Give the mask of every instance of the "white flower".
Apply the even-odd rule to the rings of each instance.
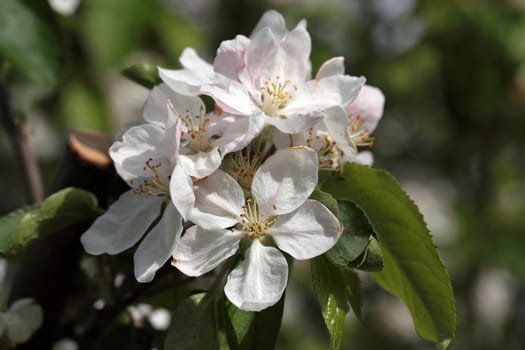
[[[239,250],[241,240],[246,242],[243,261],[229,274],[225,288],[225,294],[232,303],[244,310],[259,311],[276,303],[281,297],[286,286],[288,275],[288,265],[280,249],[297,259],[309,259],[324,253],[335,244],[341,232],[341,227],[335,216],[320,202],[308,199],[317,184],[317,153],[306,147],[281,149],[262,164],[255,174],[251,187],[252,198],[245,199],[243,190],[233,178],[220,170],[198,183],[195,190],[196,200],[195,208],[190,218],[197,225],[187,229],[174,251],[172,264],[188,276],[199,276],[213,269]]]
[[[213,66],[201,59],[193,49],[186,49],[179,60],[185,69],[179,70],[158,69],[163,81],[178,92],[189,95],[204,94],[210,95],[223,110],[234,114],[250,116],[260,123],[274,126],[282,132],[290,134],[297,133],[315,125],[320,119],[323,111],[333,106],[345,106],[354,100],[364,83],[364,79],[346,75],[340,70],[343,58],[334,58],[324,63],[314,80],[310,80],[311,66],[309,59],[311,47],[310,37],[306,29],[305,21],[301,21],[291,32],[287,30],[282,16],[275,11],[268,11],[262,18],[249,38],[241,35],[232,40],[223,42],[219,48]]]
[[[301,133],[295,134],[291,137],[278,132],[274,134],[274,139],[279,148],[290,146],[305,145],[317,151],[319,159],[319,168],[334,169],[339,170],[344,162],[353,162],[371,165],[373,160],[371,152],[367,151],[359,151],[358,147],[372,147],[374,140],[370,135],[375,129],[383,113],[384,96],[380,90],[374,87],[365,85],[354,102],[350,104],[344,109],[337,106],[327,109],[323,121]]]
[[[172,201],[185,220],[193,208],[195,198],[193,192],[193,182],[210,175],[220,166],[224,155],[244,148],[262,128],[262,124],[258,126],[248,118],[241,119],[218,110],[207,114],[202,100],[198,97],[184,96],[174,92],[165,83],[153,88],[151,96],[145,104],[144,119],[149,122],[163,128],[178,127],[178,129],[169,133],[178,135],[171,161],[173,168],[170,178],[170,192]]]
[[[43,318],[43,312],[41,307],[37,304],[35,304],[34,300],[29,298],[23,298],[14,302],[6,312],[0,312],[0,338],[6,335],[11,345],[19,344],[28,341],[36,330],[41,326]]]
[[[155,89],[150,95],[143,115],[148,123],[130,128],[123,136],[121,141],[114,142],[109,151],[118,173],[132,188],[120,196],[104,215],[100,216],[82,236],[81,241],[86,251],[91,254],[97,255],[105,253],[117,254],[135,245],[147,231],[146,236],[140,243],[134,255],[134,271],[138,282],[148,282],[152,280],[157,270],[169,259],[182,231],[182,217],[170,200],[170,177],[173,172],[180,142],[180,126],[174,118],[170,118],[167,106],[152,113],[151,100],[155,99],[159,91]],[[161,217],[154,226],[149,228],[160,215]]]

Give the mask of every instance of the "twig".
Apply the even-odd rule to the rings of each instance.
[[[43,186],[39,166],[31,150],[29,143],[29,136],[25,120],[16,121],[14,115],[10,100],[9,92],[3,84],[0,84],[0,114],[2,118],[2,122],[10,138],[22,165],[27,188],[29,192],[29,198],[32,203],[36,203],[43,200]]]

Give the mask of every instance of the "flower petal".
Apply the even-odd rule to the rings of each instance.
[[[167,102],[172,99],[175,94],[176,93],[165,84],[163,82],[162,84],[155,86],[151,91],[145,103],[144,108],[143,115],[143,119],[150,123],[152,123],[164,127],[174,123],[174,120],[170,120],[170,116],[168,112],[167,106]]]
[[[348,103],[352,102],[357,96],[365,81],[364,77],[354,77],[346,75],[335,75],[317,80],[312,80],[299,87],[295,94],[285,107],[280,111],[284,115],[302,114],[308,111],[320,111],[333,106],[344,106]]]
[[[213,66],[200,58],[194,49],[190,48],[185,48],[180,58],[181,63],[185,69],[177,70],[172,70],[159,68],[159,76],[167,85],[175,91],[184,95],[190,95],[194,96],[200,94],[200,88],[202,85],[209,84],[215,81],[216,75],[213,70]]]
[[[239,73],[245,67],[244,55],[246,48],[250,42],[250,39],[242,35],[237,35],[235,39],[222,42],[219,47],[213,65],[215,72],[222,74],[231,79],[238,80]]]
[[[292,147],[279,150],[272,156],[266,160],[256,172],[252,184],[252,192],[255,197],[261,212],[279,215],[291,212],[301,206],[310,195],[317,184],[318,178],[318,162],[317,153],[311,149],[306,147]]]
[[[276,37],[281,38],[287,33],[286,23],[283,17],[280,13],[275,10],[267,10],[263,15],[252,32],[251,36],[253,36],[258,32],[264,28],[269,27]]]
[[[112,204],[105,214],[96,219],[92,225],[81,237],[81,242],[86,250],[89,254],[98,255],[105,253],[112,254],[117,254],[133,246],[143,235],[151,224],[159,215],[163,198],[158,196],[152,196],[145,194],[137,194],[133,190],[129,190],[120,196],[118,200]]]
[[[357,150],[350,138],[350,136],[347,130],[348,129],[349,121],[346,112],[341,106],[335,106],[330,108],[325,111],[325,117],[323,122],[327,130],[334,140],[339,148],[343,151],[345,155],[354,156],[357,152]]]
[[[245,258],[228,276],[224,290],[227,297],[234,305],[241,309],[248,311],[260,311],[277,303],[281,298],[286,287],[288,276],[288,265],[286,260],[280,251],[273,247],[268,247],[261,244],[256,238],[245,252]]]
[[[344,65],[344,57],[333,57],[323,63],[319,69],[315,79],[321,79],[326,77],[340,75],[344,75],[345,68]]]
[[[304,204],[295,211],[285,215],[278,216],[276,222],[269,228],[268,232],[274,239],[278,247],[298,260],[309,259],[322,254],[331,248],[337,241],[342,231],[341,225],[337,219],[324,205],[317,201],[313,200],[307,200]]]
[[[170,194],[171,200],[177,209],[184,219],[187,219],[191,212],[194,206],[195,202],[195,197],[193,189],[193,183],[191,177],[185,173],[181,166],[178,163],[174,168],[170,180]]]
[[[201,88],[201,92],[212,97],[221,109],[228,113],[247,115],[251,114],[259,109],[253,102],[246,87],[236,81],[230,80],[220,84],[206,85]]]
[[[298,26],[286,35],[275,53],[262,67],[261,74],[262,79],[269,77],[280,77],[286,80],[290,80],[292,84],[300,84],[310,78],[311,70],[310,58],[311,46],[311,40],[309,35],[304,27]]]
[[[273,118],[265,115],[265,119],[264,119],[267,124],[272,125],[284,133],[289,134],[293,134],[298,133],[312,127],[322,120],[322,116],[318,114],[306,114],[294,116],[286,119]]]
[[[385,98],[380,89],[369,85],[364,85],[356,99],[352,103],[347,106],[346,111],[354,116],[361,116],[363,120],[363,129],[368,129],[368,133],[372,133],[375,129],[383,113]]]
[[[209,175],[215,171],[220,165],[222,161],[221,155],[217,147],[215,147],[207,152],[199,152],[195,154],[181,155],[178,156],[177,161],[187,175],[200,179],[205,177]]]
[[[240,116],[232,123],[225,128],[221,137],[215,140],[213,144],[219,147],[223,156],[231,152],[235,152],[244,148],[260,133],[264,126],[264,118],[262,113],[245,116]]]
[[[222,262],[236,253],[239,247],[239,242],[243,235],[242,231],[234,231],[221,229],[210,231],[198,226],[193,226],[187,229],[175,248],[173,255],[172,265],[188,276],[200,276],[212,270]]]
[[[170,257],[179,239],[182,232],[182,217],[172,203],[169,201],[160,220],[148,233],[139,245],[134,255],[134,271],[137,281],[142,282],[150,282],[154,277],[157,270],[161,268]]]
[[[240,221],[240,215],[242,212],[242,207],[245,202],[243,190],[233,178],[221,170],[217,170],[213,174],[206,178],[195,183],[195,198],[196,196],[195,206],[189,218],[193,222],[206,229],[220,229],[230,227],[236,224]]]
[[[157,125],[149,124],[143,124],[129,129],[123,136],[122,141],[115,141],[109,149],[109,153],[114,162],[115,167],[119,175],[126,181],[128,181],[139,178],[149,178],[154,176],[146,166],[147,161],[151,158],[156,162],[160,161],[163,165],[157,169],[163,176],[168,176],[171,169],[169,162],[173,148],[174,137],[169,137],[165,129]]]

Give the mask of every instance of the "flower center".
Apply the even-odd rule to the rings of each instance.
[[[317,151],[318,155],[319,164],[319,168],[340,171],[340,162],[343,156],[343,151],[337,146],[336,142],[329,133],[319,131],[315,132],[314,128],[308,128],[308,135],[306,141],[306,145],[311,148]]]
[[[198,115],[192,116],[189,110],[186,110],[184,115],[179,115],[180,120],[182,121],[183,127],[181,133],[181,140],[191,152],[196,153],[203,151],[207,151],[210,149],[211,145],[210,139],[207,134],[207,128],[210,123],[210,119],[205,112],[205,107],[201,105]]]
[[[250,192],[252,181],[255,174],[261,163],[262,152],[257,150],[252,153],[252,146],[248,145],[244,152],[242,151],[235,152],[231,154],[232,168],[231,172],[232,177],[236,180],[246,193]]]
[[[263,213],[259,212],[256,202],[255,196],[251,199],[247,199],[246,204],[242,206],[243,212],[240,216],[241,220],[242,229],[245,233],[245,238],[260,238],[266,234],[270,226],[276,222],[276,216],[270,215]]]
[[[147,174],[146,179],[143,180],[143,182],[134,188],[134,192],[138,194],[159,195],[164,195],[169,193],[169,178],[159,173],[159,169],[162,165],[162,162],[154,163],[152,158],[149,158],[144,165],[143,169]],[[133,182],[130,183],[133,185]]]
[[[349,125],[347,127],[347,132],[349,136],[355,151],[357,151],[357,146],[365,146],[372,147],[374,142],[374,138],[369,136],[369,129],[367,128],[362,129],[363,121],[362,117],[359,115],[355,116],[349,113],[348,117],[349,121]]]
[[[283,108],[293,96],[292,93],[297,90],[297,86],[289,80],[282,82],[279,76],[274,77],[276,78],[268,78],[264,81],[264,85],[260,87],[262,93],[260,106],[263,112],[269,116],[278,118],[280,117],[279,110]]]

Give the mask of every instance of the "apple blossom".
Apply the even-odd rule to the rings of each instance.
[[[163,109],[155,110],[153,101],[157,99],[160,89],[154,89],[149,96],[144,113],[145,124],[132,127],[124,133],[121,141],[117,141],[111,146],[109,151],[119,175],[130,185],[131,189],[124,193],[112,205],[104,215],[100,216],[82,236],[81,241],[86,251],[91,254],[97,255],[105,253],[117,254],[133,246],[146,234],[134,254],[134,269],[137,280],[141,282],[148,282],[152,280],[156,272],[169,258],[182,231],[182,216],[169,199],[170,178],[180,143],[181,132],[180,121],[170,118],[169,108],[165,105]],[[160,215],[161,217],[154,226],[150,227]]]
[[[358,150],[358,147],[372,147],[374,140],[370,135],[375,129],[382,115],[384,102],[384,96],[380,90],[374,87],[365,85],[354,102],[343,108],[336,106],[326,110],[324,119],[319,123],[300,133],[289,136],[282,133],[276,132],[274,136],[275,142],[280,148],[290,146],[305,145],[317,151],[319,158],[319,167],[325,169],[340,169],[343,162],[353,162],[370,165],[373,160],[371,152]]]
[[[336,217],[320,202],[308,199],[317,184],[317,153],[306,146],[279,150],[262,164],[255,173],[251,186],[251,197],[246,198],[243,189],[232,177],[219,170],[197,184],[195,190],[196,202],[190,218],[196,225],[187,229],[174,250],[172,264],[185,274],[191,276],[199,276],[213,269],[240,249],[245,258],[228,276],[224,292],[232,303],[244,310],[259,311],[276,303],[281,297],[287,284],[288,266],[282,250],[297,259],[309,259],[324,253],[334,245],[339,237],[342,229]]]
[[[333,106],[345,106],[354,100],[364,83],[364,78],[352,77],[339,70],[343,58],[334,58],[324,63],[315,79],[310,80],[311,66],[309,59],[311,44],[305,21],[301,21],[291,32],[287,30],[282,16],[277,11],[269,11],[264,14],[250,38],[241,35],[220,45],[213,65],[202,60],[192,48],[185,49],[180,59],[183,69],[179,70],[159,69],[159,73],[164,82],[178,92],[189,95],[206,94],[212,97],[221,109],[232,114],[249,116],[260,124],[272,125],[284,133],[293,134],[314,126],[322,117],[322,112]]]

